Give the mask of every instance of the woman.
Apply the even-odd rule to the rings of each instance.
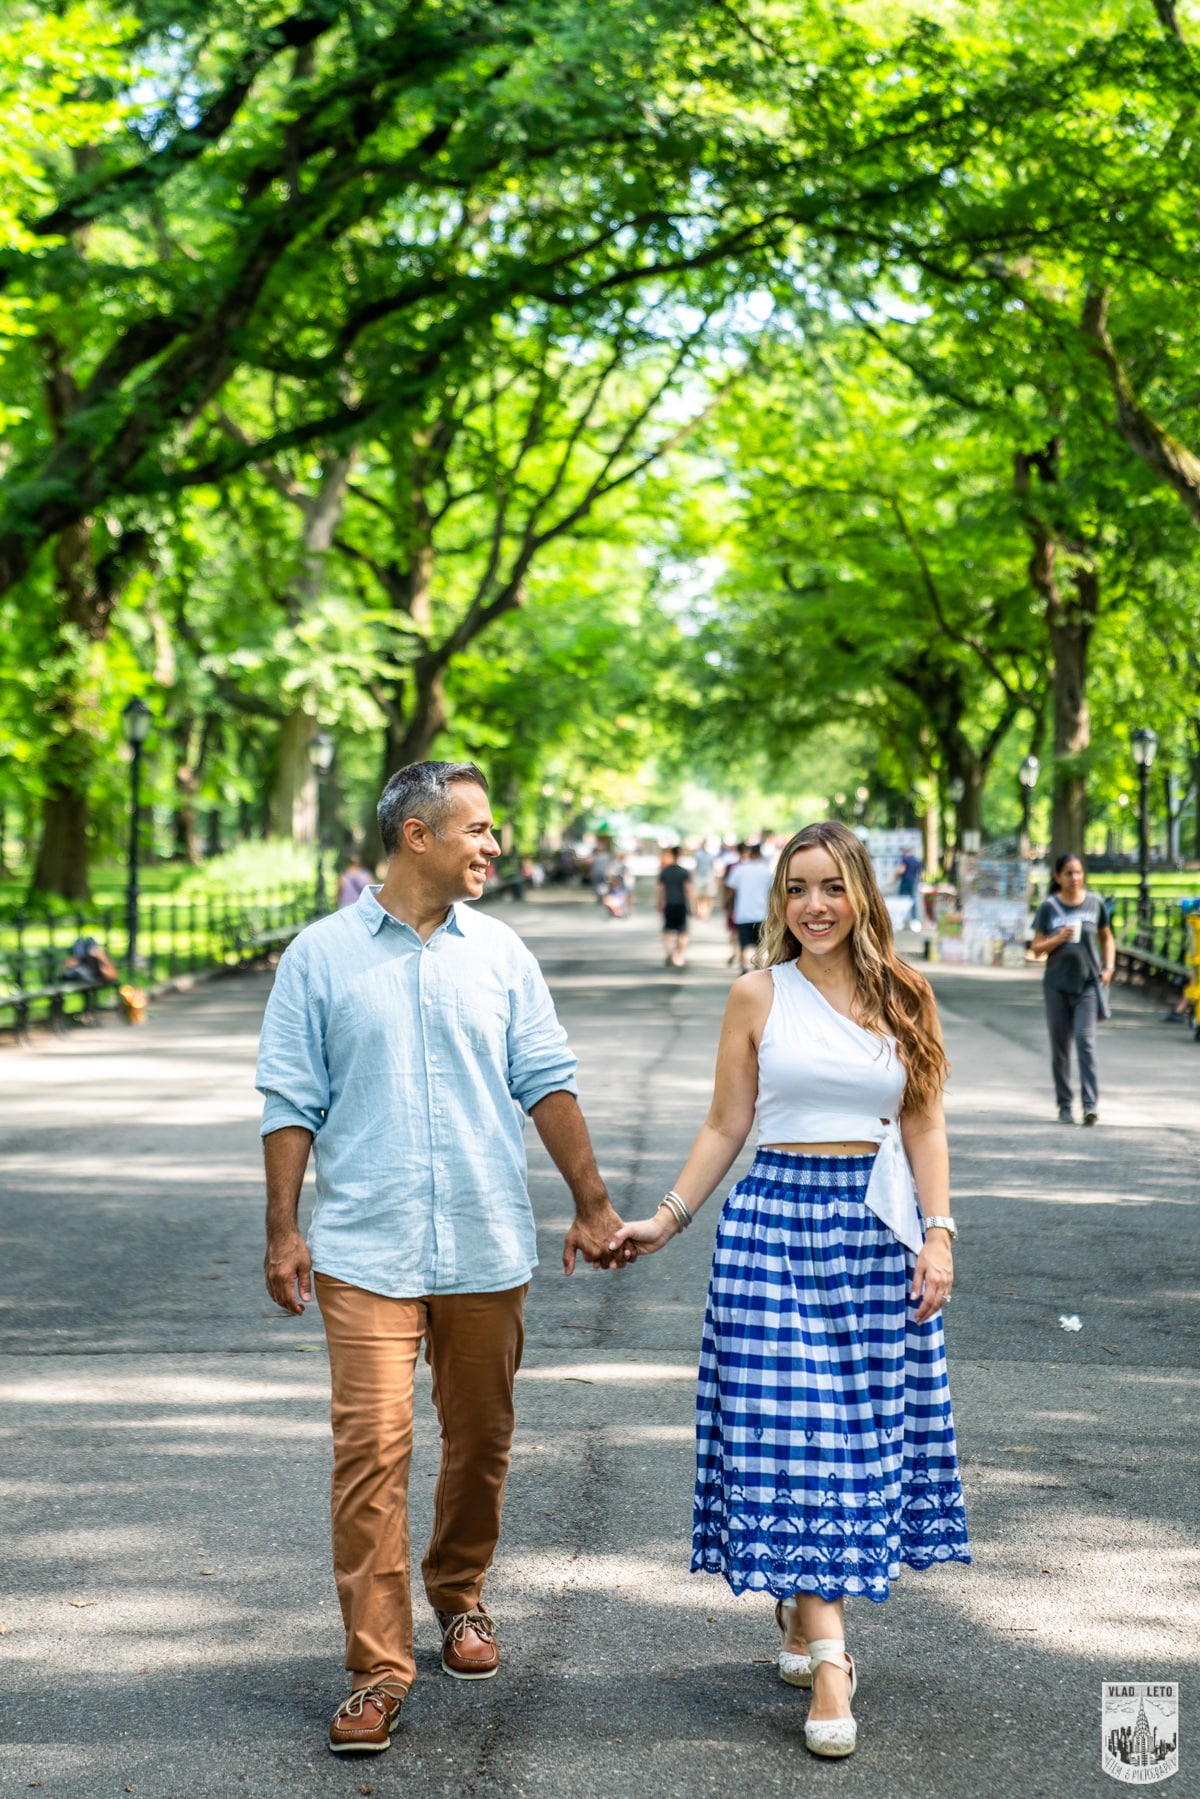
[[[758,1108],[758,1150],[750,1173],[728,1194],[717,1229],[698,1389],[698,1458],[692,1569],[723,1574],[732,1589],[771,1592],[783,1637],[780,1678],[813,1690],[804,1741],[819,1756],[846,1756],[856,1747],[854,1660],[845,1654],[844,1598],[848,1594],[884,1601],[901,1567],[970,1559],[947,1381],[940,1313],[953,1282],[948,1156],[941,1097],[947,1067],[933,998],[925,980],[896,957],[888,913],[863,844],[842,825],[829,821],[804,828],[789,841],[776,868],[757,971],[734,984],[725,1013],[711,1108],[676,1185],[651,1219],[625,1224],[612,1239],[654,1254],[685,1226],[737,1159]]]
[[[1095,1126],[1098,1121],[1098,1074],[1096,1052],[1097,1017],[1108,1014],[1107,990],[1115,969],[1115,940],[1106,908],[1100,900],[1087,892],[1084,863],[1073,851],[1056,859],[1050,893],[1034,916],[1032,950],[1035,956],[1047,956],[1043,985],[1059,1123],[1074,1123],[1070,1062],[1071,1043],[1074,1038],[1079,1069],[1084,1126]]]

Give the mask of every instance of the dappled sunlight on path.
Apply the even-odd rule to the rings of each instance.
[[[253,1045],[268,979],[258,976],[162,1003],[141,1034],[109,1027],[0,1057],[5,1189],[0,1205],[0,1489],[8,1535],[0,1610],[11,1700],[0,1774],[68,1799],[131,1788],[163,1799],[352,1793],[360,1780],[323,1754],[323,1725],[341,1688],[339,1617],[327,1560],[328,1372],[318,1316],[282,1320],[263,1296]],[[1193,1462],[1199,1412],[1196,1124],[1179,1097],[1200,1060],[1130,996],[1119,996],[1121,1030],[1102,1040],[1105,1125],[1093,1133],[1054,1126],[1037,980],[1020,971],[934,970],[955,1069],[948,1106],[962,1237],[948,1351],[976,1564],[904,1573],[887,1606],[850,1605],[850,1631],[862,1671],[860,1752],[837,1776],[848,1792],[884,1799],[1100,1794],[1097,1687],[1104,1676],[1183,1678],[1185,1699],[1200,1672],[1200,1544]],[[529,1133],[542,1266],[532,1288],[504,1537],[487,1596],[501,1623],[505,1669],[478,1692],[437,1676],[433,1621],[418,1607],[419,1679],[393,1752],[365,1778],[380,1794],[616,1799],[658,1793],[708,1799],[797,1791],[803,1700],[776,1680],[770,1605],[688,1573],[694,1373],[715,1204],[665,1253],[619,1275],[560,1274],[564,1189]],[[652,916],[611,925],[581,893],[500,909],[542,956],[581,1062],[583,1100],[617,1205],[647,1212],[673,1177],[704,1110],[728,974],[719,927],[701,926],[687,971],[664,970]],[[431,1520],[437,1441],[423,1368],[411,1497],[418,1554]],[[970,1729],[970,1761],[941,1749]],[[1082,1317],[1077,1335],[1059,1329],[1060,1312]],[[1039,1743],[1035,1778],[1021,1745]]]

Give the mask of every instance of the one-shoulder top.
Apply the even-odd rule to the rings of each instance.
[[[900,1134],[899,1115],[907,1076],[894,1037],[872,1033],[840,1014],[802,973],[796,962],[772,966],[773,999],[759,1047],[758,1143],[872,1141],[879,1145],[865,1197],[867,1204],[906,1246],[919,1253],[924,1238],[912,1175]]]

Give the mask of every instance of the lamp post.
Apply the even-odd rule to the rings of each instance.
[[[1149,727],[1140,727],[1131,734],[1131,747],[1133,758],[1138,770],[1139,784],[1138,846],[1139,862],[1138,917],[1139,927],[1147,928],[1152,920],[1152,906],[1149,883],[1149,782],[1158,747],[1158,735]]]
[[[1018,777],[1021,788],[1022,818],[1021,829],[1021,854],[1028,862],[1032,854],[1030,839],[1030,815],[1033,792],[1040,774],[1040,762],[1036,755],[1031,753],[1024,758],[1018,769]]]
[[[127,945],[127,971],[131,981],[136,976],[139,900],[138,873],[139,860],[140,772],[142,750],[152,727],[152,716],[149,706],[139,697],[126,703],[121,715],[123,733],[131,752],[130,826],[126,907]]]
[[[327,732],[316,732],[309,745],[309,758],[317,780],[317,851],[314,905],[317,914],[323,913],[326,908],[324,869],[325,832],[324,823],[324,777],[332,766],[336,748],[334,740]]]

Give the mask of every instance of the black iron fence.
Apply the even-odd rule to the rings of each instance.
[[[123,906],[93,907],[70,913],[22,912],[0,921],[0,1025],[23,1027],[42,1014],[56,1020],[115,1000],[118,983],[99,974],[98,946],[123,980],[139,988],[159,986],[181,976],[239,965],[283,947],[316,915],[311,886],[248,893],[203,895],[182,901],[171,897],[145,899],[139,908],[136,967],[130,967],[127,919]]]

